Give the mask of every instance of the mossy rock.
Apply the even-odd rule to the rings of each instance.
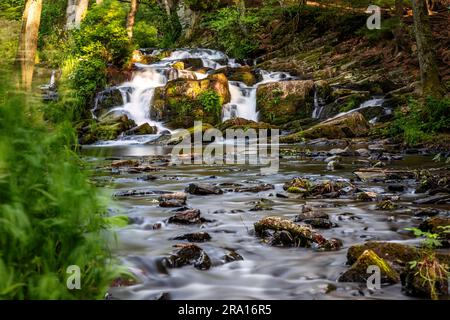
[[[115,140],[121,133],[129,130],[136,126],[135,121],[131,120],[125,115],[122,115],[114,119],[109,119],[108,121],[97,123],[92,124],[86,128],[85,132],[81,133],[80,142],[82,144],[91,144],[97,141],[102,140]]]
[[[242,118],[233,118],[227,120],[221,124],[220,123],[219,130],[223,131],[224,132],[228,129],[236,130],[241,129],[245,132],[246,131],[250,129],[256,130],[257,135],[261,129],[266,129],[266,130],[270,129],[275,128],[275,126],[262,122],[257,122],[250,120],[249,120]]]
[[[347,256],[347,264],[351,265],[355,263],[364,251],[368,250],[372,251],[380,257],[391,262],[395,262],[406,265],[410,261],[416,260],[419,256],[420,252],[416,247],[396,243],[386,242],[380,242],[370,241],[363,244],[353,246],[348,249]]]
[[[319,138],[338,139],[364,137],[369,133],[370,125],[362,114],[358,112],[355,112],[336,118],[324,121],[304,131],[281,137],[280,140],[281,143],[294,143],[303,141],[305,139],[314,139]]]
[[[224,74],[214,74],[203,80],[183,79],[179,79],[168,82],[165,88],[164,97],[164,110],[162,118],[168,121],[168,126],[174,128],[178,128],[182,127],[187,128],[193,126],[195,121],[201,121],[213,124],[218,124],[221,120],[221,106],[229,102],[231,98],[228,85],[228,80]],[[207,94],[212,92],[215,93],[218,99],[216,100],[219,105],[220,110],[215,107],[211,109],[204,106],[201,98],[203,94]],[[161,105],[158,103],[158,109],[161,110]]]
[[[358,258],[356,262],[345,272],[339,277],[338,282],[357,282],[366,283],[367,279],[373,274],[368,272],[369,266],[376,266],[380,269],[381,275],[381,283],[388,283],[392,284],[400,282],[400,276],[398,272],[394,270],[390,264],[385,260],[381,258],[373,251],[369,249],[364,251]]]
[[[183,70],[185,69],[185,65],[184,62],[180,61],[175,62],[173,65],[172,63],[172,68],[179,70]]]
[[[245,83],[248,86],[253,86],[257,81],[256,76],[253,72],[250,66],[242,66],[242,67],[234,68],[228,67],[217,70],[215,73],[224,73],[230,81],[237,81]]]
[[[260,113],[260,117],[261,121],[273,124],[280,125],[296,119],[303,119],[311,116],[314,106],[314,82],[311,80],[293,80],[263,84],[257,87],[257,108]]]

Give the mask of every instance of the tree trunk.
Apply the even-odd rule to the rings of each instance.
[[[20,86],[26,90],[30,90],[32,83],[37,48],[42,6],[42,0],[28,0],[26,3],[22,18],[22,25],[16,61],[20,67],[21,81]]]
[[[437,64],[437,60],[433,42],[427,7],[425,0],[412,0],[414,19],[414,27],[417,46],[417,50],[420,67],[422,91],[423,97],[430,96],[438,98],[442,97],[445,91],[440,78]]]
[[[130,6],[130,10],[128,14],[127,21],[127,31],[129,39],[131,40],[133,36],[133,28],[135,23],[135,19],[138,8],[138,0],[131,0]]]
[[[89,2],[89,0],[68,0],[68,2],[66,14],[67,19],[66,22],[66,29],[71,30],[69,29],[75,28],[80,26],[82,20],[86,14],[88,8]]]

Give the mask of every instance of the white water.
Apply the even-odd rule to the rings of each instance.
[[[219,51],[206,49],[181,49],[172,52],[170,56],[165,58],[158,62],[148,65],[140,63],[134,63],[137,69],[134,73],[132,80],[124,83],[117,87],[122,96],[123,104],[108,111],[107,114],[113,113],[126,114],[139,125],[147,123],[158,128],[158,133],[168,129],[162,123],[151,119],[150,114],[155,88],[165,86],[167,82],[178,78],[197,79],[204,79],[209,75],[186,70],[178,70],[171,67],[172,64],[182,59],[193,58],[201,59],[203,66],[215,70],[226,67],[236,68],[241,66],[236,60],[230,59],[223,53]],[[261,81],[252,86],[247,86],[243,82],[229,81],[229,88],[231,96],[230,102],[223,106],[223,121],[234,117],[239,117],[258,122],[258,114],[256,110],[256,92],[259,85],[267,83],[295,79],[286,72],[271,72],[260,70]],[[107,141],[98,143],[95,145],[104,145],[143,144],[155,139],[154,135],[138,137],[122,136],[116,141]],[[155,50],[152,55],[161,54],[162,50]],[[97,102],[92,112],[97,111]]]
[[[354,109],[350,110],[346,112],[342,112],[331,118],[329,120],[337,118],[356,112],[360,111],[364,109],[375,107],[379,107],[382,106],[386,99],[382,98],[372,98],[360,104],[360,106]],[[392,110],[385,108],[385,113],[387,114]],[[375,118],[370,120],[372,121],[370,122],[375,123],[376,119]]]

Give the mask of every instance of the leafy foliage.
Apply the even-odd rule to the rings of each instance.
[[[234,57],[239,58],[247,57],[249,53],[257,48],[258,44],[257,39],[248,35],[255,33],[259,28],[259,20],[258,16],[250,13],[243,15],[238,8],[232,6],[230,7],[223,8],[209,16],[206,26],[210,28],[217,33],[217,37],[219,44],[225,51],[227,53]]]
[[[450,129],[450,99],[446,98],[439,100],[430,97],[426,99],[423,105],[414,100],[410,100],[409,105],[409,110],[396,112],[396,118],[390,130],[390,135],[402,135],[405,140],[408,144],[413,145],[421,142],[428,138],[430,134],[447,131]]]
[[[87,176],[80,171],[80,160],[70,147],[76,143],[74,132],[70,124],[66,122],[58,125],[53,132],[49,133],[47,124],[41,120],[38,106],[22,94],[8,94],[5,84],[10,82],[3,76],[0,89],[0,222],[0,299],[85,299],[102,298],[112,280],[116,275],[109,262],[108,250],[102,234],[104,227],[104,199],[88,181]],[[78,265],[81,271],[81,290],[68,290],[66,286],[67,275],[66,270],[69,265]]]

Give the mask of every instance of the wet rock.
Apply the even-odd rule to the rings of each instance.
[[[158,179],[158,176],[147,174],[149,175],[145,175],[138,177],[138,180],[145,181],[153,181]]]
[[[249,192],[256,193],[260,192],[274,189],[274,185],[270,184],[260,184],[252,186],[247,186],[239,187],[234,189],[234,192]]]
[[[127,131],[136,126],[135,122],[133,120],[129,119],[127,115],[123,114],[118,114],[120,115],[110,117],[98,123],[93,124],[83,128],[80,133],[80,144],[90,144],[100,140],[115,140],[122,133]]]
[[[369,131],[370,126],[364,116],[358,112],[354,112],[337,118],[333,118],[322,122],[304,131],[285,136],[280,137],[280,143],[293,143],[300,142],[304,139],[313,139],[321,137],[332,139],[352,138],[366,136]]]
[[[156,126],[150,126],[150,124],[146,123],[131,129],[126,132],[127,135],[145,135],[156,134],[158,130]]]
[[[158,193],[157,191],[145,189],[130,189],[132,190],[119,191],[115,193],[114,193],[113,197],[134,197],[150,195],[154,195]]]
[[[138,160],[129,159],[127,160],[120,160],[114,161],[111,163],[111,167],[114,168],[128,167],[137,166],[140,164]]]
[[[209,184],[204,184],[206,183],[199,184],[191,183],[186,189],[185,191],[190,194],[197,195],[216,195],[223,194],[223,190],[216,186]]]
[[[441,213],[441,210],[434,208],[421,208],[414,210],[414,215],[417,216],[426,216],[428,217],[435,216]]]
[[[178,212],[173,216],[168,219],[168,223],[183,224],[199,224],[207,222],[211,222],[210,221],[201,217],[201,213],[200,210],[196,209],[189,209],[187,210]]]
[[[161,195],[158,199],[159,203],[159,206],[164,207],[181,207],[185,205],[186,203],[187,195],[182,192],[178,192],[176,193],[169,194],[165,194]]]
[[[339,169],[343,169],[345,167],[340,163],[339,162],[339,161],[334,160],[327,163],[327,170],[332,171]]]
[[[392,184],[388,185],[388,190],[392,192],[403,192],[405,190],[405,186],[400,184]]]
[[[119,106],[123,104],[123,99],[122,94],[117,87],[112,87],[104,90],[97,94],[96,99],[95,106],[93,112],[96,117],[99,118],[113,108]]]
[[[255,223],[254,226],[256,235],[267,239],[268,231],[273,231],[274,233],[269,242],[274,245],[277,244],[281,244],[285,246],[290,246],[309,247],[314,246],[318,249],[327,249],[326,246],[330,246],[330,242],[309,226],[305,225],[299,225],[289,220],[278,217],[266,217]]]
[[[208,233],[204,232],[198,232],[194,233],[189,233],[182,235],[174,237],[173,240],[186,240],[190,242],[205,242],[211,240],[211,236]]]
[[[366,283],[368,278],[373,274],[370,271],[368,274],[368,268],[371,266],[377,266],[380,270],[381,274],[381,283],[388,283],[392,284],[400,282],[400,277],[398,273],[393,269],[387,261],[379,257],[374,251],[370,250],[365,250],[358,258],[356,262],[345,272],[339,277],[338,282],[357,282]]]
[[[245,133],[248,129],[252,129],[257,130],[256,134],[259,134],[258,130],[263,129],[269,129],[274,128],[274,126],[268,123],[262,122],[257,122],[237,117],[238,118],[232,118],[225,121],[221,124],[220,124],[219,128],[222,132],[226,133],[226,130],[229,129],[235,130],[242,129]]]
[[[305,219],[301,222],[309,225],[314,228],[321,229],[329,229],[337,226],[336,224],[332,222],[328,219],[324,218],[312,218],[308,219]]]
[[[420,205],[427,204],[442,204],[450,202],[450,195],[448,194],[439,194],[421,199],[416,200],[412,203]]]
[[[354,172],[358,179],[364,181],[375,180],[396,180],[413,179],[417,178],[415,172],[408,170],[382,169],[384,168],[361,168]]]
[[[339,221],[356,220],[362,220],[362,218],[352,213],[347,212],[347,213],[338,214],[337,217],[337,218]]]
[[[235,251],[234,250],[230,250],[221,258],[227,263],[231,262],[244,260],[244,258]]]
[[[199,247],[193,244],[181,244],[176,246],[181,248],[177,252],[166,259],[168,266],[172,268],[177,268],[182,267],[186,265],[194,265],[194,267],[200,270],[207,270],[211,268],[212,264],[210,259],[208,255]]]
[[[141,165],[139,166],[127,168],[127,172],[131,174],[146,172],[150,172],[159,171],[163,169],[161,168],[148,165]]]
[[[369,150],[362,148],[355,150],[356,154],[357,154],[361,157],[368,157],[369,155]]]
[[[279,125],[297,119],[309,118],[312,113],[314,104],[314,82],[311,80],[293,80],[289,81],[285,81],[269,83],[258,86],[257,91],[257,105],[261,121]]]
[[[303,178],[297,177],[288,182],[283,185],[283,189],[290,193],[297,193],[301,194],[305,197],[308,196],[316,196],[320,195],[327,196],[331,198],[335,197],[339,197],[340,191],[345,187],[344,183],[329,180],[317,181],[312,181]]]
[[[390,262],[393,267],[397,270],[398,266],[402,268],[407,267],[408,262],[416,260],[420,258],[420,250],[413,246],[406,245],[398,243],[390,242],[384,242],[370,241],[363,244],[355,245],[349,248],[347,252],[347,264],[351,265],[355,263],[362,253],[366,250],[371,250],[377,254],[380,257]]]
[[[302,221],[306,219],[314,219],[316,218],[329,219],[329,215],[325,213],[317,211],[316,211],[312,208],[308,206],[303,205],[301,208],[301,213],[299,214],[294,218],[296,222]]]
[[[279,198],[285,198],[283,199],[289,198],[288,195],[280,193],[276,193],[276,197]]]
[[[259,200],[255,202],[251,202],[250,204],[254,204],[254,206],[248,211],[260,211],[269,210],[273,210],[272,206],[274,202],[268,199],[259,199]]]
[[[257,82],[256,77],[254,73],[252,71],[251,67],[247,66],[241,66],[243,67],[234,68],[228,67],[220,69],[219,69],[215,72],[223,73],[226,75],[229,81],[237,81],[245,83],[248,86],[252,86]]]
[[[377,197],[378,199],[378,194],[374,192],[361,192],[357,194],[356,199],[359,201],[364,201],[368,202],[372,201],[376,201]]]
[[[391,210],[399,208],[397,207],[399,206],[390,200],[383,200],[377,204],[377,209],[382,210]]]

